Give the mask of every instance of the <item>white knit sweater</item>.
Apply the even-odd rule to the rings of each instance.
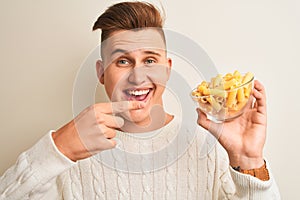
[[[196,134],[191,134],[188,129],[180,128],[176,120],[172,120],[168,125],[161,129],[149,133],[137,134],[131,134],[120,132],[117,135],[119,145],[116,149],[106,151],[87,159],[76,162],[72,162],[58,151],[51,137],[51,131],[30,149],[20,155],[16,164],[6,171],[0,180],[0,199],[14,200],[23,199],[37,200],[68,199],[88,200],[99,199],[134,199],[203,199],[207,200],[216,199],[243,199],[264,200],[281,199],[271,172],[269,181],[262,181],[254,177],[236,172],[229,166],[227,154],[213,138],[202,130]],[[182,131],[184,137],[177,137],[178,130]],[[270,173],[269,163],[267,167]]]

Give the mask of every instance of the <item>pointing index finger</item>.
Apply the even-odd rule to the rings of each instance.
[[[141,108],[145,107],[145,103],[144,102],[136,101],[121,101],[119,102],[101,103],[95,105],[96,110],[100,111],[101,112],[106,114],[119,113],[131,110],[141,109]]]

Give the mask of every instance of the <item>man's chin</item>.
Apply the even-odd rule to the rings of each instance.
[[[147,126],[147,122],[150,117],[148,113],[147,115],[148,112],[143,109],[139,109],[137,110],[132,110],[128,112],[124,113],[122,113],[122,117],[128,122],[126,123],[133,123],[131,124],[139,126],[143,125]]]

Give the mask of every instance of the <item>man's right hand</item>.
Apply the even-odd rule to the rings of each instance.
[[[116,136],[116,129],[120,128],[124,125],[124,121],[121,117],[113,116],[113,114],[120,113],[131,110],[139,109],[144,107],[144,103],[137,101],[122,101],[124,102],[101,103],[93,105],[87,108],[81,112],[78,116],[61,128],[52,134],[53,139],[55,144],[59,150],[61,152],[66,156],[73,161],[76,161],[82,159],[87,158],[101,151],[113,148],[116,146],[116,141],[112,139]]]

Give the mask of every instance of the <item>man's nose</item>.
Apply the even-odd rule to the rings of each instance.
[[[143,66],[137,66],[133,67],[129,74],[128,81],[132,84],[136,85],[140,85],[145,82],[147,78],[145,66],[141,65]]]

